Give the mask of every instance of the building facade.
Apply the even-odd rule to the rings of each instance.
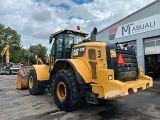
[[[103,41],[111,43],[117,43],[115,42],[122,43],[126,43],[129,45],[134,45],[137,53],[137,58],[139,67],[143,67],[146,73],[148,67],[146,63],[148,63],[148,59],[150,59],[153,61],[154,65],[158,64],[160,61],[160,1],[158,0],[157,0],[152,3],[135,12],[124,18],[120,20],[106,28],[98,32],[97,37],[97,39]]]

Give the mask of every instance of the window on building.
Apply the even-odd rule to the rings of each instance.
[[[150,38],[144,39],[144,47],[151,47],[156,45],[156,39],[157,38],[154,37]]]
[[[136,40],[132,40],[134,41],[129,41],[121,43],[124,45],[127,44],[130,46],[132,46],[133,45],[136,53],[137,51],[137,49]]]

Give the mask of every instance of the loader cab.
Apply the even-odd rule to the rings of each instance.
[[[88,34],[76,31],[70,30],[65,30],[67,29],[63,30],[62,30],[58,32],[51,34],[50,38],[49,39],[49,43],[52,43],[51,54],[54,58],[55,59],[64,59],[71,58],[71,51],[73,46],[80,43],[81,42],[85,39]]]

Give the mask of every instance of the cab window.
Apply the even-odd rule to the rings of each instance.
[[[63,36],[58,36],[56,39],[56,49],[55,49],[56,51],[55,56],[56,54],[56,59],[61,59],[62,57],[62,50],[63,40]]]

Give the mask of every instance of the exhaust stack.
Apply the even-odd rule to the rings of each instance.
[[[91,34],[91,41],[94,41],[92,42],[96,41],[97,30],[96,26],[92,31]]]

